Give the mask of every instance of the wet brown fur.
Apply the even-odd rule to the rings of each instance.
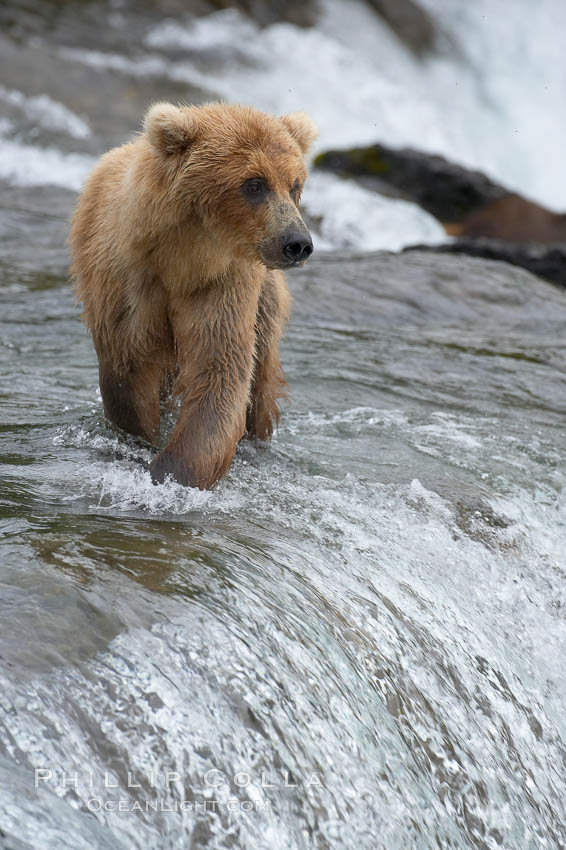
[[[71,231],[72,271],[99,359],[99,375],[105,413],[114,424],[154,444],[158,442],[162,399],[170,385],[181,401],[180,417],[164,450],[151,463],[153,480],[162,482],[169,473],[179,482],[207,489],[227,472],[242,434],[268,440],[279,418],[278,400],[286,394],[278,349],[279,339],[289,312],[290,298],[283,274],[277,270],[281,236],[287,227],[305,227],[289,192],[298,182],[299,194],[306,177],[304,157],[317,132],[304,112],[278,118],[243,106],[223,104],[189,107],[158,104],[149,109],[141,136],[103,156],[86,184],[73,218]],[[244,180],[263,176],[269,185],[269,201],[252,206],[241,191]]]

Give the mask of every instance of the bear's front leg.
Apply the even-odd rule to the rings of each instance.
[[[246,434],[249,439],[269,440],[279,421],[278,399],[285,398],[287,385],[280,362],[279,349],[279,340],[290,309],[290,295],[283,273],[272,270],[265,279],[260,294],[256,322],[256,348],[254,360],[254,372],[250,399],[246,419]]]
[[[157,357],[154,362],[149,361],[137,367],[131,366],[117,371],[108,358],[99,354],[99,381],[105,415],[114,425],[133,435],[153,444],[158,444],[160,427],[160,385],[162,380],[163,366],[161,358]]]
[[[229,469],[238,442],[243,435],[252,374],[255,339],[254,324],[260,287],[244,283],[235,286],[225,283],[200,291],[172,304],[171,317],[178,357],[179,371],[173,392],[181,398],[181,413],[166,448],[151,463],[150,470],[154,483],[162,483],[169,474],[179,483],[204,489],[212,487]]]

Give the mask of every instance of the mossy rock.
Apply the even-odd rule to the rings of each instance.
[[[389,172],[389,165],[383,157],[379,145],[366,148],[357,148],[345,151],[334,151],[318,154],[314,160],[314,166],[324,169],[343,172],[347,174],[372,175],[381,177]]]

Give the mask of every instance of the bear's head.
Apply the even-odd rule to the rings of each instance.
[[[316,127],[304,112],[296,112],[279,118],[245,106],[217,103],[196,107],[157,103],[149,109],[144,122],[144,133],[167,183],[167,198],[178,210],[182,221],[198,217],[213,244],[227,248],[232,255],[261,262],[270,268],[284,269],[302,264],[312,253],[312,240],[298,209],[299,201],[306,177],[304,156],[317,135]]]

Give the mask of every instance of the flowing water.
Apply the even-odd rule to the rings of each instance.
[[[232,96],[231,85],[252,85],[254,62],[259,83],[245,98],[260,101],[269,87],[268,50],[275,77],[285,33],[296,37],[299,79],[308,40],[319,48],[321,66],[334,59],[354,74],[336,32],[345,4],[331,5],[316,31],[280,25],[261,31],[223,13],[194,26],[129,15],[125,4],[83,4],[68,17],[47,17],[43,3],[15,7],[0,45],[4,57],[0,228],[0,465],[0,847],[4,850],[164,850],[186,848],[427,850],[431,848],[549,850],[566,846],[566,520],[564,451],[566,294],[518,269],[468,258],[420,253],[368,253],[366,249],[437,237],[434,222],[410,206],[379,199],[333,178],[312,180],[310,213],[319,218],[340,197],[341,209],[318,222],[319,250],[304,270],[288,276],[296,302],[282,351],[292,395],[271,448],[241,445],[228,477],[211,493],[149,482],[147,449],[113,430],[102,418],[95,356],[67,282],[65,242],[74,193],[99,152],[133,129],[147,99],[182,96],[181,68],[193,67],[191,98],[203,89],[207,61],[212,92]],[[229,34],[246,25],[256,37],[229,51]],[[175,32],[175,54],[158,53]],[[520,175],[522,150],[507,168]],[[286,94],[269,107],[293,108]],[[144,48],[136,53],[126,35],[133,33]],[[400,51],[384,33],[383,50]],[[360,95],[358,127],[368,103]],[[463,80],[473,74],[461,56]],[[334,141],[327,128],[320,146]]]

